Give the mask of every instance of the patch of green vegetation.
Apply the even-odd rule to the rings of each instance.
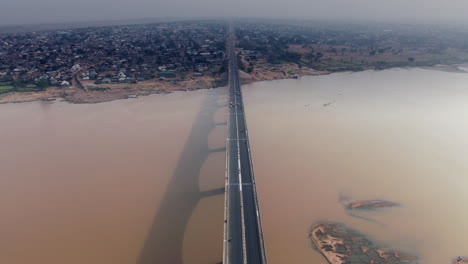
[[[374,63],[371,65],[375,68],[373,69],[381,70],[390,68],[405,67],[414,67],[433,66],[439,64],[446,64],[461,63],[465,61],[461,60],[451,60],[447,61],[437,60],[414,60],[412,61],[408,61],[392,62],[382,61]]]
[[[33,88],[18,87],[17,89],[16,87],[16,91],[21,92],[33,92],[38,90]]]
[[[218,79],[214,81],[213,80],[213,85],[216,87],[222,87],[227,85],[227,80],[222,79]]]
[[[327,251],[333,252],[331,251],[333,251],[333,247],[330,245],[323,245],[322,248],[323,249]]]
[[[112,89],[108,87],[92,87],[94,88],[90,88],[87,90],[92,91],[104,91]]]
[[[297,63],[299,68],[302,68],[303,66],[307,66],[307,63],[301,60],[297,61],[299,62],[295,62]]]
[[[370,69],[381,70],[392,68],[407,67],[412,67],[433,66],[439,64],[450,64],[463,63],[467,61],[462,58],[450,58],[446,57],[442,58],[434,58],[415,59],[409,60],[408,59],[396,61],[383,61],[385,60],[377,61],[351,60],[325,60],[318,62],[311,62],[309,66],[317,70],[329,71],[330,72],[352,71],[354,72],[368,70]]]
[[[221,66],[219,70],[219,74],[221,74],[228,71],[228,60],[224,60],[222,65]]]
[[[221,67],[222,66],[215,66],[211,68],[210,69],[209,71],[216,74],[217,73],[220,71]]]
[[[311,66],[318,70],[331,71],[329,72],[342,71],[362,71],[370,68],[368,64],[364,62],[339,60],[327,60],[319,63],[315,63]]]
[[[1,85],[0,88],[0,90],[7,90],[14,89],[14,86],[10,85]]]
[[[237,58],[238,66],[239,70],[244,71],[246,71],[246,67],[243,62],[240,55],[237,56],[238,60]]]
[[[268,62],[272,64],[288,64],[292,63],[301,64],[301,55],[297,53],[290,52],[286,52],[282,51],[284,52],[279,52],[270,54],[267,59]]]
[[[324,233],[320,230],[317,230],[315,233],[315,234],[317,237],[318,238],[321,240],[323,240],[327,238],[328,236],[328,235]]]
[[[0,85],[0,94],[9,92],[15,89],[15,87],[11,85]]]

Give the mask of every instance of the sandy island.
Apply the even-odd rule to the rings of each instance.
[[[383,247],[370,240],[365,236],[359,232],[349,228],[342,224],[327,222],[321,222],[313,226],[309,236],[311,240],[313,247],[325,257],[330,264],[363,263],[402,264],[416,264],[420,261],[417,256],[400,251]]]

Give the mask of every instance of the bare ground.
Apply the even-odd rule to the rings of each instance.
[[[50,87],[46,91],[40,92],[12,92],[0,95],[0,103],[10,103],[27,102],[41,100],[46,100],[52,98],[57,99],[62,98],[73,103],[98,103],[152,94],[162,94],[177,91],[192,90],[212,88],[218,86],[221,80],[210,76],[201,76],[199,77],[187,78],[183,80],[151,80],[140,82],[136,84],[105,84],[97,85],[89,81],[81,81],[87,90],[80,89],[75,86],[67,89],[62,89],[54,87]]]

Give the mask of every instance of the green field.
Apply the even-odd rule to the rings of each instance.
[[[14,86],[8,85],[0,85],[0,94],[3,93],[9,92],[10,91],[14,89]]]

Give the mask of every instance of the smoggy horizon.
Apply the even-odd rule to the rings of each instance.
[[[121,20],[183,18],[223,18],[227,17],[289,19],[306,19],[356,21],[406,22],[432,23],[454,23],[468,25],[468,19],[464,14],[468,7],[468,2],[461,0],[447,0],[443,2],[432,0],[414,0],[410,1],[398,0],[389,1],[357,0],[350,0],[345,2],[341,0],[300,0],[278,1],[259,0],[253,1],[244,0],[232,1],[202,0],[198,1],[180,0],[158,0],[154,1],[144,0],[84,0],[80,1],[60,0],[19,0],[2,3],[0,11],[0,25],[66,23],[74,23]]]

